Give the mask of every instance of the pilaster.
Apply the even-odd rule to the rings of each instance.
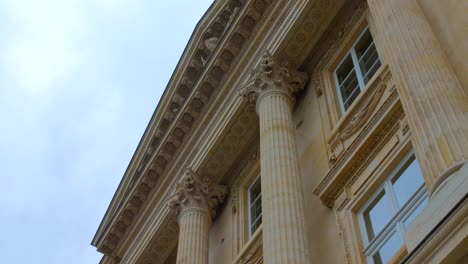
[[[466,164],[468,157],[468,96],[461,85],[448,61],[421,8],[416,0],[368,0],[369,8],[376,28],[381,34],[381,44],[379,48],[383,58],[388,64],[395,79],[397,91],[411,130],[411,141],[423,173],[425,181],[431,193],[428,205],[416,218],[408,228],[405,235],[406,246],[409,252],[409,259],[419,259],[422,251],[435,252],[436,246],[426,242],[440,234],[440,227],[445,226],[451,218],[466,222],[466,215],[460,214],[463,202],[466,198],[468,179],[468,168]],[[458,242],[445,235],[447,240],[445,243],[453,247],[444,253],[450,252]],[[415,262],[408,261],[404,263],[427,263],[420,259]],[[467,233],[462,234],[466,240]],[[447,233],[456,231],[451,229]]]
[[[381,34],[382,41],[380,51],[396,80],[398,93],[412,131],[412,142],[417,157],[420,163],[427,186],[433,192],[448,177],[465,164],[468,157],[468,96],[462,88],[441,47],[419,5],[415,0],[368,0],[369,7],[377,29]]]

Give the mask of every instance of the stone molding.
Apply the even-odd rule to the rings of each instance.
[[[371,112],[364,114],[367,118],[359,122],[360,128],[354,130],[354,135],[343,140],[340,136],[340,125],[334,132],[329,141],[330,146],[332,153],[330,161],[331,167],[329,171],[316,188],[314,192],[322,201],[327,207],[333,207],[340,193],[342,193],[345,186],[349,186],[354,182],[361,172],[372,159],[373,154],[378,152],[389,138],[392,135],[404,125],[404,113],[398,98],[393,78],[387,67],[383,67],[378,73],[370,87],[363,91],[364,96],[357,99],[365,98],[369,98],[367,93],[374,94],[376,89],[380,95],[376,104]],[[364,101],[362,102],[355,102],[356,107],[350,110],[354,113],[348,113],[351,118],[355,116],[362,116],[361,111],[369,111],[369,105],[375,103]],[[349,121],[342,127],[346,128],[351,125]],[[408,127],[403,126],[406,132]]]
[[[217,88],[223,84],[222,80],[233,65],[236,58],[242,52],[242,48],[251,36],[271,2],[267,0],[258,0],[247,3],[241,0],[231,0],[224,5],[222,10],[218,11],[218,17],[213,19],[198,43],[188,43],[195,46],[190,58],[182,58],[181,63],[185,64],[185,69],[177,69],[173,77],[178,81],[171,80],[169,95],[165,95],[161,102],[164,106],[159,106],[132,160],[100,229],[93,240],[93,244],[103,253],[107,255],[115,255],[117,247],[152,192],[160,183],[168,165],[176,155],[179,148],[184,144],[184,140],[192,131],[196,123],[213,96],[217,92]],[[218,36],[218,41],[212,51],[206,45],[205,40]]]
[[[236,264],[259,264],[263,263],[263,229],[261,225],[259,228],[251,239],[245,246],[233,263]]]
[[[324,92],[323,82],[322,81],[320,72],[326,70],[326,65],[333,61],[333,57],[336,56],[341,45],[345,40],[354,26],[358,24],[361,19],[368,8],[367,4],[365,0],[361,0],[344,9],[345,14],[335,16],[337,17],[323,34],[322,38],[324,41],[319,42],[312,56],[311,65],[314,65],[312,76],[314,86],[317,96],[321,96]],[[317,11],[311,19],[315,16],[320,16]],[[314,26],[316,25],[310,21],[310,26]]]
[[[383,65],[377,72],[375,77],[369,84],[365,90],[363,90],[351,107],[342,117],[332,131],[327,141],[331,153],[329,159],[330,163],[333,164],[348,147],[353,141],[356,134],[366,123],[375,112],[379,104],[383,100],[385,100],[384,95],[388,96],[392,93],[395,86],[392,79],[390,71],[387,65]]]
[[[143,264],[164,263],[164,262],[173,249],[177,246],[177,240],[173,238],[178,237],[179,232],[179,228],[177,224],[177,221],[172,218],[168,218],[162,223],[159,231],[154,237],[149,245],[150,248],[139,259],[136,263]]]
[[[260,98],[270,92],[280,92],[286,94],[294,102],[294,95],[304,88],[304,86],[308,78],[306,73],[296,70],[291,64],[286,61],[279,62],[281,61],[274,57],[267,51],[265,51],[262,56],[259,65],[252,71],[251,78],[248,82],[240,91],[241,96],[248,99],[252,103],[262,99]]]
[[[216,207],[222,203],[227,193],[227,187],[225,186],[215,184],[207,177],[201,177],[195,173],[192,169],[188,168],[184,174],[180,182],[176,184],[176,188],[175,192],[168,201],[168,206],[177,214],[181,215],[185,211],[198,209],[203,210],[207,210],[211,213],[212,217],[215,217]]]

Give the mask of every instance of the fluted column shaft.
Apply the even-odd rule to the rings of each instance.
[[[416,0],[368,0],[369,7],[377,30],[381,36],[379,51],[388,64],[397,83],[397,89],[412,132],[411,138],[416,155],[422,168],[424,178],[429,188],[437,187],[444,178],[448,176],[453,169],[462,165],[468,157],[468,98],[440,46],[429,24]]]
[[[304,213],[304,206],[301,174],[299,169],[294,126],[292,120],[292,104],[290,96],[281,91],[273,90],[261,96],[258,101],[257,109],[260,121],[260,144],[262,195],[263,232],[264,254],[265,263],[269,264],[276,263],[310,263],[309,245]]]
[[[177,251],[177,264],[208,264],[209,242],[209,228],[211,220],[210,218],[210,214],[207,208],[192,207],[190,208],[186,208],[180,213],[179,222],[180,229],[179,238],[179,243]]]
[[[292,110],[296,93],[303,88],[307,79],[307,74],[298,71],[285,61],[280,62],[269,53],[265,52],[262,57],[259,66],[255,69],[253,77],[241,90],[241,94],[252,102],[256,102],[256,107],[260,122],[260,147],[263,235],[263,257],[266,264],[282,264],[287,263],[302,264],[311,263],[310,248],[308,238],[308,232],[305,217],[302,178],[300,171],[298,159],[294,125],[292,119]]]
[[[209,229],[211,224],[211,220],[215,215],[215,208],[223,201],[227,190],[225,186],[218,185],[214,183],[207,177],[201,177],[190,169],[187,169],[181,180],[177,185],[174,193],[168,201],[168,206],[177,214],[179,214],[179,228],[180,226],[177,256],[177,264],[208,264],[209,258]]]

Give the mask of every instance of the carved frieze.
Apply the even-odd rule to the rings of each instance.
[[[314,2],[314,6],[310,10],[307,17],[294,32],[295,32],[293,36],[288,43],[285,49],[288,56],[292,58],[297,57],[303,55],[303,51],[308,44],[310,43],[311,39],[315,37],[322,24],[325,17],[326,16],[323,11],[329,9],[333,2],[332,0],[319,0]]]
[[[124,190],[117,190],[124,193],[125,200],[119,201],[109,223],[105,224],[103,237],[97,239],[97,249],[107,255],[112,255],[129,228],[153,190],[156,188],[166,169],[176,155],[185,138],[189,135],[199,117],[210,101],[237,56],[242,52],[242,48],[262,18],[271,1],[259,0],[247,3],[241,0],[231,0],[223,5],[223,10],[219,11],[218,17],[209,25],[198,43],[192,44],[197,47],[183,68],[177,70],[182,73],[179,81],[172,85],[171,89],[172,93],[171,98],[163,98],[168,101],[166,109],[157,109],[164,112],[155,124],[142,141],[147,143],[137,150],[143,158],[134,160],[139,163],[129,165],[138,169],[127,171],[133,175],[124,175],[130,179]],[[218,41],[205,41],[216,36]],[[221,56],[210,56],[215,53]],[[131,201],[131,205],[127,205]]]

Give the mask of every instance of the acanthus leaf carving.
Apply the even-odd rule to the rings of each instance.
[[[292,98],[297,93],[302,90],[308,78],[306,73],[296,70],[291,64],[286,61],[281,62],[267,51],[265,51],[262,56],[260,63],[256,69],[252,71],[251,78],[241,90],[240,95],[252,102],[255,101],[266,92],[274,90],[280,91],[285,93]]]
[[[227,187],[225,186],[215,184],[207,177],[199,177],[192,169],[188,168],[185,172],[180,182],[176,184],[176,192],[168,199],[168,206],[177,214],[179,214],[186,209],[196,207],[209,209],[213,217],[215,217],[216,207],[223,202],[224,199],[227,192]]]
[[[323,93],[321,81],[320,74],[316,72],[312,76],[312,80],[314,87],[317,96],[321,96]]]

